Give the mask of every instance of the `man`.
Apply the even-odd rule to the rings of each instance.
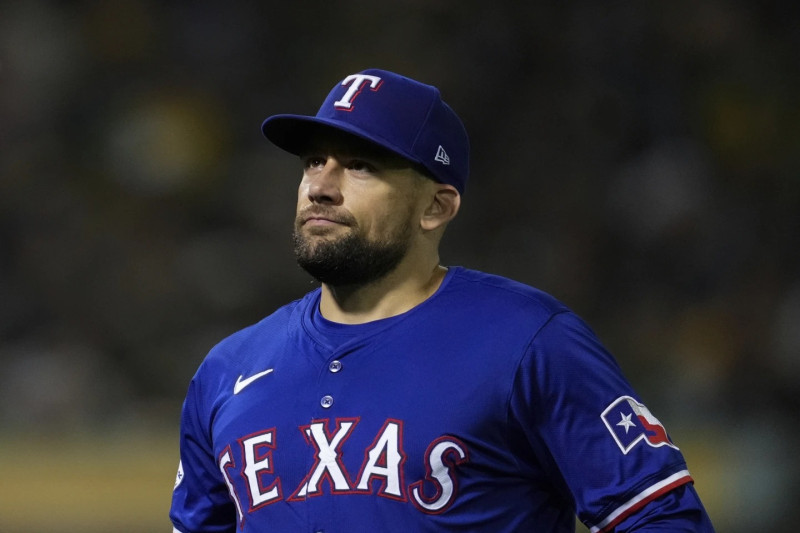
[[[176,533],[234,532],[573,532],[575,513],[593,531],[713,531],[680,451],[624,378],[616,364],[591,331],[574,313],[545,293],[501,277],[439,264],[438,246],[448,223],[457,215],[468,174],[468,137],[460,120],[435,88],[386,71],[369,70],[346,77],[332,89],[316,116],[277,115],[265,120],[262,131],[273,144],[301,157],[303,164],[293,236],[298,263],[321,283],[321,287],[214,346],[190,384],[181,422],[181,460],[170,513]]]

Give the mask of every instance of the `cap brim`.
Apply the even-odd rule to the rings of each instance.
[[[391,143],[368,133],[350,124],[329,119],[302,115],[281,114],[269,117],[262,124],[262,132],[267,139],[278,147],[295,155],[301,155],[310,148],[310,144],[320,131],[331,129],[350,134],[402,157],[415,164],[423,164],[412,155],[398,148]]]

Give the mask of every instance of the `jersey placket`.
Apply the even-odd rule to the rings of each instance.
[[[313,452],[309,454],[310,459],[307,476],[296,497],[304,499],[308,530],[313,533],[322,533],[326,531],[325,524],[336,523],[337,507],[337,498],[332,496],[337,493],[348,493],[352,491],[352,481],[349,472],[342,462],[341,449],[355,426],[356,420],[342,417],[343,412],[342,393],[345,386],[343,380],[346,365],[344,359],[354,350],[340,349],[329,351],[324,363],[319,369],[315,397],[311,399],[311,422],[302,428],[305,433],[307,443]]]

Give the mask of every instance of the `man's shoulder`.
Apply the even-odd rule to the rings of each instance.
[[[197,385],[204,403],[208,405],[235,392],[234,385],[242,375],[251,375],[271,366],[275,356],[284,353],[287,345],[297,337],[297,331],[302,329],[302,315],[313,300],[313,291],[304,297],[283,306],[259,321],[224,338],[213,347],[202,360],[194,375],[193,380]]]
[[[490,308],[499,307],[507,310],[518,309],[550,315],[569,310],[566,305],[550,294],[536,287],[500,275],[459,267],[455,267],[449,288],[459,297],[480,302],[483,307]]]

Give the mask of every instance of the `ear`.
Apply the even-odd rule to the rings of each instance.
[[[420,223],[423,230],[429,231],[437,229],[444,226],[456,216],[459,210],[461,198],[459,193],[452,185],[434,183],[434,192],[433,197],[429,196],[430,202],[423,213]]]

